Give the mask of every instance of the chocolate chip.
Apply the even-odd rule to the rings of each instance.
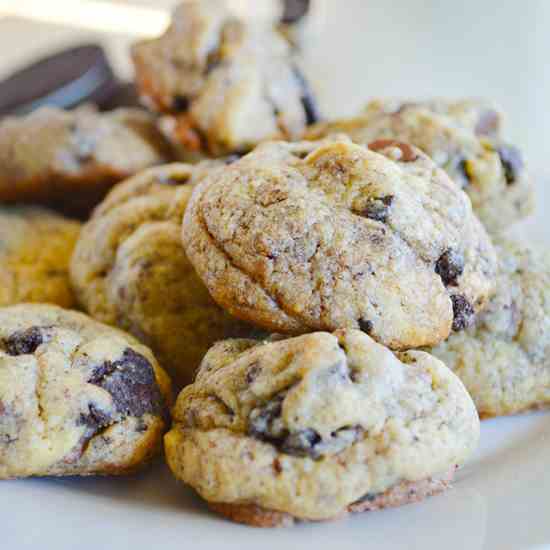
[[[261,368],[258,362],[256,361],[249,366],[246,373],[246,382],[251,385],[260,373],[261,372]]]
[[[297,22],[306,15],[309,10],[310,6],[310,0],[283,0],[284,8],[283,14],[280,21],[284,24],[293,24]]]
[[[5,341],[6,352],[10,355],[15,356],[34,353],[39,346],[44,342],[44,330],[51,327],[35,327],[37,326],[24,330],[17,331],[9,336]]]
[[[283,470],[283,468],[279,459],[277,458],[273,460],[272,467],[276,474],[281,474]]]
[[[366,502],[372,502],[378,498],[379,494],[380,493],[375,493],[369,492],[364,495],[359,499],[352,504],[360,504]]]
[[[138,417],[148,414],[158,415],[162,413],[163,407],[163,400],[155,378],[154,371],[149,361],[142,355],[127,347],[120,360],[112,362],[106,362],[95,369],[88,382],[103,388],[111,394],[116,409],[120,414]]]
[[[384,223],[387,221],[394,198],[393,194],[378,198],[370,198],[365,208],[361,211],[361,215],[367,218]]]
[[[475,312],[472,306],[464,296],[460,295],[451,295],[451,299],[453,307],[453,311],[454,317],[452,327],[453,331],[459,331],[463,330],[472,324],[475,316]]]
[[[374,327],[373,322],[369,320],[360,319],[358,320],[359,328],[360,330],[365,333],[370,335]]]
[[[241,158],[247,153],[243,151],[244,152],[236,152],[222,159],[225,165],[230,165],[232,164]]]
[[[389,139],[379,139],[381,140],[376,140],[368,145],[369,149],[375,152],[391,147],[395,147],[401,149],[401,157],[398,161],[405,162],[410,162],[414,161],[418,158],[418,154],[414,150],[409,144]]]
[[[505,178],[508,185],[514,184],[518,179],[523,169],[523,161],[522,156],[519,150],[513,146],[502,144],[497,149],[504,171]]]
[[[159,184],[175,186],[187,184],[190,180],[190,174],[164,174],[157,176],[156,180]]]
[[[321,442],[321,437],[314,429],[305,429],[288,435],[281,443],[280,446],[282,452],[290,455],[306,457],[307,456],[318,457],[314,447]]]
[[[301,90],[301,101],[304,111],[307,125],[312,125],[320,120],[318,109],[309,85],[301,71],[296,66],[293,69]]]
[[[445,286],[456,286],[458,277],[462,275],[464,268],[464,256],[458,252],[448,248],[438,259],[435,266],[435,272],[441,277],[442,281]]]
[[[205,74],[208,75],[221,64],[222,58],[218,49],[210,52],[207,57],[207,61],[206,65]]]
[[[249,434],[261,440],[272,440],[280,437],[282,434],[279,427],[274,424],[280,418],[282,411],[282,404],[287,392],[278,395],[262,407],[254,409],[251,414],[249,420]]]
[[[476,135],[485,136],[491,136],[495,134],[498,129],[499,123],[499,115],[497,111],[489,109],[480,114],[478,121],[475,127],[475,131]]]
[[[174,96],[172,103],[172,110],[176,112],[184,112],[188,110],[190,106],[190,99],[183,95],[178,95]]]
[[[339,452],[355,442],[363,431],[361,427],[344,427],[333,432],[325,442],[316,430],[308,428],[292,432],[285,428],[281,418],[283,401],[287,393],[287,390],[274,398],[262,407],[257,408],[252,411],[249,418],[248,434],[255,438],[273,445],[286,454],[303,457],[307,457],[316,460],[327,454],[334,454]]]
[[[110,425],[113,421],[112,416],[108,413],[102,411],[93,404],[89,404],[87,414],[83,413],[79,415],[78,424],[81,425],[85,425],[95,432],[103,427]]]

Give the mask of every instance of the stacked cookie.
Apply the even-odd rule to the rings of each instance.
[[[149,112],[42,111],[0,123],[0,256],[0,478],[46,475],[126,474],[154,457],[169,426],[170,375],[180,393],[172,410],[172,427],[164,437],[166,459],[175,476],[195,489],[213,510],[236,521],[261,526],[289,525],[296,521],[316,521],[412,502],[443,491],[478,445],[480,416],[511,414],[548,405],[550,397],[550,258],[500,234],[503,228],[532,211],[532,185],[519,151],[502,140],[499,112],[482,101],[374,101],[355,119],[317,123],[318,109],[295,60],[297,7],[288,5],[284,13],[256,22],[237,17],[223,0],[207,0],[180,5],[165,35],[133,46],[137,83]],[[8,203],[41,203],[86,218],[83,225],[39,206]],[[64,309],[79,305],[88,315]]]

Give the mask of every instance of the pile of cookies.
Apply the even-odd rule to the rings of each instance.
[[[127,474],[147,464],[162,448],[174,476],[194,488],[213,510],[236,521],[261,526],[289,525],[296,521],[323,520],[420,500],[448,488],[454,473],[476,450],[481,418],[518,413],[550,405],[550,254],[506,236],[504,230],[533,211],[533,187],[519,150],[503,141],[500,113],[484,101],[373,101],[353,120],[322,121],[313,94],[295,60],[306,3],[286,2],[286,10],[267,20],[242,20],[222,0],[204,0],[181,4],[163,36],[136,44],[131,51],[144,109],[122,109],[102,114],[87,106],[66,112],[51,108],[0,121],[0,479],[50,475]],[[173,404],[173,389],[181,391]]]

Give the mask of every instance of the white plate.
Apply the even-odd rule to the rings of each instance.
[[[483,422],[480,451],[458,475],[453,490],[419,504],[373,513],[360,514],[337,523],[307,524],[284,530],[259,530],[229,523],[210,513],[192,491],[174,481],[162,461],[140,476],[122,479],[87,478],[29,480],[0,483],[0,550],[15,550],[147,550],[220,549],[258,550],[306,548],[314,550],[342,549],[503,550],[550,550],[550,412]],[[324,9],[325,25],[308,54],[311,76],[323,87],[322,100],[329,114],[351,113],[370,96],[482,95],[494,98],[507,109],[510,138],[525,146],[537,174],[548,175],[548,141],[543,137],[550,128],[550,111],[545,103],[550,95],[550,73],[548,67],[550,3],[544,0],[521,3],[471,0],[455,3],[426,0],[418,4],[407,1],[319,0]],[[0,27],[0,44],[10,53],[17,42],[25,52],[40,38],[40,44],[55,43],[60,29],[13,20]],[[550,231],[544,206],[550,204],[550,183],[541,178],[538,182],[538,214],[525,225],[528,234],[550,245]],[[67,38],[80,36],[81,30],[62,29]],[[123,48],[115,49],[115,60],[125,60]],[[461,39],[451,38],[462,31]]]
[[[520,550],[550,548],[550,414],[540,413],[526,416],[485,421],[482,426],[482,445],[475,459],[459,472],[454,488],[445,494],[414,505],[378,512],[359,514],[338,522],[302,525],[286,529],[258,529],[233,524],[210,513],[190,489],[174,482],[168,469],[159,461],[151,471],[129,478],[44,479],[3,482],[0,491],[0,547],[7,550],[82,550],[127,549],[138,550],[156,548],[164,550],[200,549],[279,550],[286,548],[385,550],[418,548],[424,550]]]

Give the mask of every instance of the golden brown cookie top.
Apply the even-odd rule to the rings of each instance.
[[[119,109],[106,113],[99,113],[89,106],[69,111],[49,107],[40,109],[26,116],[5,118],[0,124],[0,201],[39,201],[70,209],[71,205],[90,208],[115,183],[149,166],[166,161],[168,153],[166,144],[155,126],[154,118],[144,111],[137,109]]]
[[[533,186],[520,151],[501,138],[501,117],[499,112],[487,102],[470,100],[452,102],[440,100],[423,101],[374,100],[368,104],[363,112],[352,118],[316,125],[306,131],[306,138],[315,140],[330,135],[343,133],[357,143],[365,144],[377,139],[393,139],[408,142],[418,147],[431,157],[438,166],[444,169],[455,183],[464,189],[471,199],[474,211],[490,231],[500,231],[531,212],[533,205]]]
[[[174,11],[171,25],[161,37],[136,44],[132,52],[138,85],[145,101],[154,109],[169,114],[162,126],[174,142],[178,143],[189,153],[200,153],[210,156],[219,156],[230,153],[245,151],[266,138],[296,139],[317,117],[314,102],[304,78],[294,63],[292,46],[284,35],[271,20],[255,20],[251,23],[236,15],[225,0],[208,0],[200,2],[185,2]]]
[[[276,332],[297,333],[343,327],[360,328],[389,347],[400,349],[444,340],[453,326],[458,331],[470,323],[476,311],[482,308],[493,289],[496,264],[494,250],[480,222],[473,216],[469,199],[424,153],[408,144],[379,141],[368,147],[353,144],[347,137],[319,142],[286,143],[274,142],[263,144],[240,160],[204,180],[196,187],[184,218],[183,240],[187,255],[215,299],[232,314]]]
[[[526,410],[550,406],[550,254],[545,250],[529,243],[500,237],[495,241],[499,262],[496,290],[485,311],[480,314],[474,325],[464,332],[454,335],[431,351],[456,372],[468,388],[481,415],[485,417],[518,413]]]
[[[79,222],[67,219],[44,208],[33,206],[2,206],[0,210],[0,307],[23,302],[48,302],[65,307],[72,307],[75,302],[69,280],[69,264],[73,249],[79,234],[81,226]]]
[[[212,171],[224,166],[224,161],[208,161],[197,165],[173,164],[151,168],[116,186],[96,209],[91,219],[84,227],[74,253],[71,269],[72,280],[78,300],[89,313],[104,322],[123,327],[151,347],[163,365],[171,372],[178,386],[190,382],[195,369],[211,344],[218,339],[243,334],[243,324],[222,311],[213,300],[186,257],[181,241],[181,225],[183,214],[195,184]]]
[[[279,341],[230,340],[216,344],[204,358],[195,382],[182,391],[173,410],[174,426],[165,439],[168,461],[175,474],[194,488],[209,502],[256,505],[268,510],[284,512],[303,519],[324,519],[337,517],[365,495],[379,495],[403,481],[413,482],[444,473],[462,463],[476,447],[479,435],[479,423],[473,403],[460,382],[441,362],[424,352],[414,351],[395,354],[358,330],[342,330],[335,333],[315,333]]]
[[[113,473],[137,466],[142,459],[151,453],[151,449],[140,450],[141,445],[157,448],[171,398],[169,378],[158,365],[150,350],[125,333],[98,323],[83,314],[48,305],[22,304],[0,309],[0,466],[0,477],[22,477],[32,475],[62,475],[100,473]]]

